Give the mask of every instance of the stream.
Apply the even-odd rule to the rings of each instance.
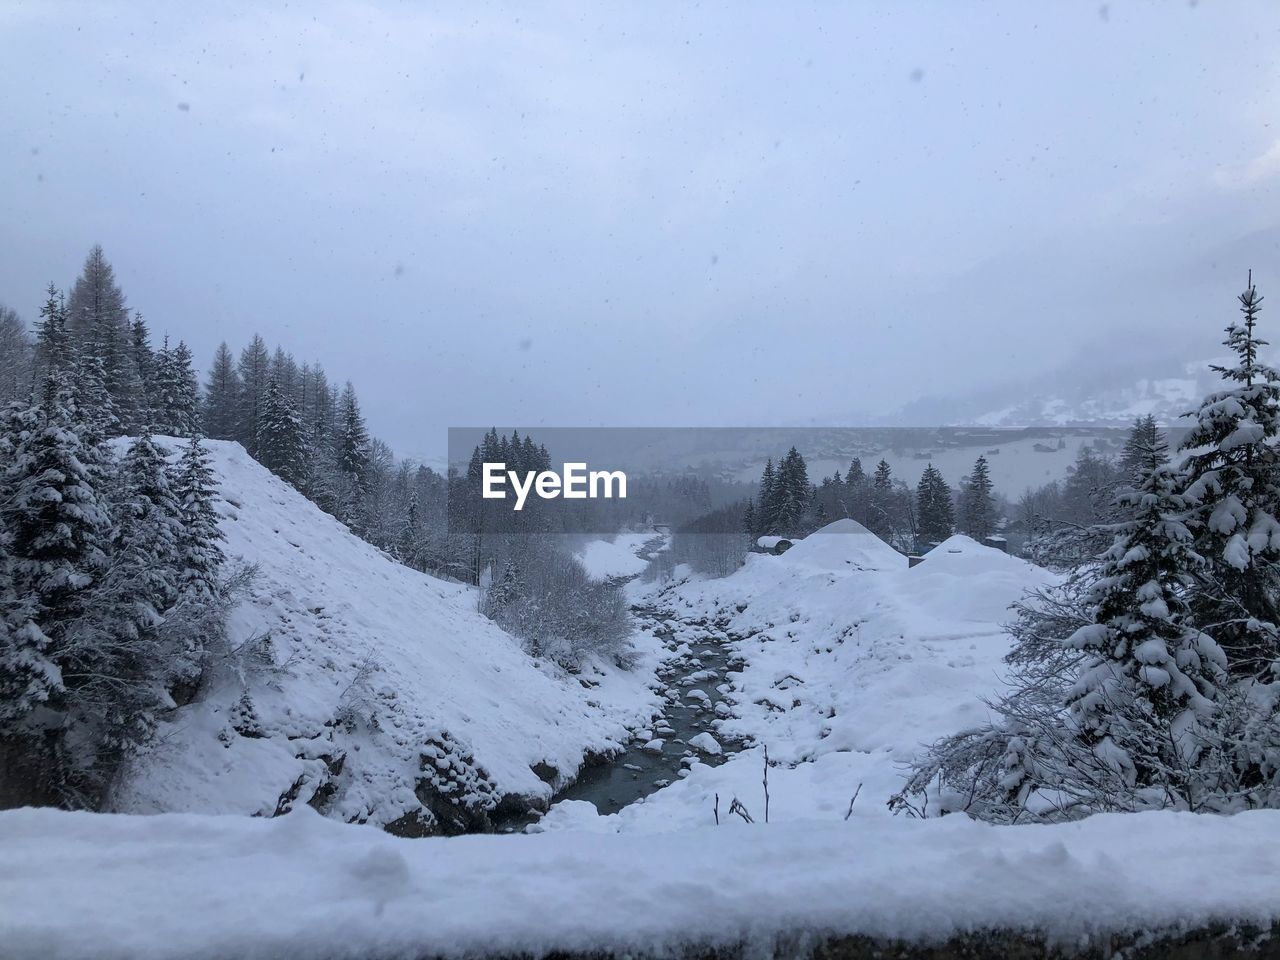
[[[638,731],[626,749],[602,762],[582,769],[577,780],[556,796],[555,800],[584,800],[593,803],[601,815],[613,814],[687,774],[688,767],[695,762],[718,766],[744,745],[721,737],[714,728],[717,720],[732,714],[724,695],[730,691],[728,672],[741,666],[722,639],[723,633],[711,624],[675,620],[670,612],[644,606],[631,611],[643,627],[646,623],[671,653],[656,675],[665,684],[663,709],[648,728]],[[694,629],[700,636],[689,638]]]

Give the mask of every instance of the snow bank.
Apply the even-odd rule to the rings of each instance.
[[[1097,816],[1075,824],[994,828],[956,816],[940,820],[879,822],[855,810],[850,820],[748,826],[736,819],[670,835],[606,836],[567,832],[528,836],[404,840],[364,827],[335,823],[304,809],[277,819],[175,815],[135,817],[25,809],[0,814],[0,942],[10,960],[212,958],[242,956],[311,959],[493,954],[540,956],[552,951],[655,952],[688,944],[769,943],[788,932],[812,938],[854,933],[923,943],[990,928],[1035,932],[1075,949],[1113,933],[1144,929],[1191,929],[1221,920],[1267,925],[1280,914],[1280,812],[1252,812],[1228,818],[1172,813]]]
[[[647,561],[638,556],[638,552],[648,543],[660,537],[654,530],[640,533],[622,533],[610,540],[603,539],[590,541],[577,556],[591,578],[598,581],[635,576],[647,567]]]
[[[643,685],[652,673],[598,667],[582,681],[525,655],[517,641],[476,612],[474,590],[417,573],[391,560],[256,463],[235,442],[208,442],[221,490],[221,524],[231,562],[256,564],[259,573],[249,594],[231,615],[231,642],[241,654],[220,668],[202,701],[182,708],[161,729],[153,747],[132,769],[116,805],[122,811],[266,814],[311,800],[332,817],[384,825],[406,816],[430,828],[442,813],[486,812],[505,795],[547,799],[553,791],[547,780],[575,773],[587,751],[610,750],[627,737],[625,726],[649,716],[656,697]],[[424,804],[419,788],[425,784],[444,804]]]

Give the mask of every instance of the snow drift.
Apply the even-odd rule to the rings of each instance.
[[[998,931],[1032,932],[1070,952],[1096,946],[1110,956],[1112,934],[1190,930],[1235,922],[1267,928],[1280,910],[1280,812],[1264,811],[1227,818],[1178,813],[1098,816],[1074,825],[993,827],[958,816],[928,821],[877,821],[868,808],[844,822],[707,826],[664,836],[478,836],[407,841],[366,828],[328,822],[304,808],[275,820],[185,815],[140,818],[27,809],[0,813],[0,939],[5,957],[36,960],[264,957],[327,960],[335,958],[542,956],[548,953],[635,956],[708,955],[715,945],[742,956],[802,955],[803,949],[772,950],[788,934],[811,946],[849,933],[912,943],[938,943],[956,935]]]
[[[130,772],[113,808],[127,812],[181,811],[270,815],[307,802],[334,818],[389,826],[413,834],[484,827],[505,801],[514,813],[551,796],[551,783],[575,773],[587,752],[612,750],[652,699],[642,675],[600,666],[581,680],[528,657],[513,638],[476,612],[474,590],[422,575],[391,560],[255,462],[237,443],[208,442],[223,501],[220,511],[229,562],[256,566],[256,578],[229,623],[233,653],[216,665],[202,699],[178,710]]]

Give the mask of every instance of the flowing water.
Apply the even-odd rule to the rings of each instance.
[[[673,655],[658,672],[658,679],[666,684],[663,711],[646,730],[639,731],[627,749],[601,763],[582,769],[579,778],[554,799],[587,800],[603,815],[612,814],[682,777],[694,761],[718,766],[743,745],[722,739],[713,727],[716,720],[729,714],[729,704],[722,699],[729,681],[726,674],[737,666],[732,653],[718,637],[718,631],[708,625],[705,638],[689,640],[689,629],[697,624],[682,624],[681,641],[677,641],[669,613],[652,608],[636,608],[632,613],[661,639]]]

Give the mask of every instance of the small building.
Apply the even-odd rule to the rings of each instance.
[[[993,535],[985,538],[983,542],[986,546],[1005,552],[1009,551],[1007,540],[1004,536]]]
[[[760,536],[756,543],[758,549],[763,552],[775,555],[781,555],[793,546],[795,540],[801,539],[797,537],[767,536]]]

